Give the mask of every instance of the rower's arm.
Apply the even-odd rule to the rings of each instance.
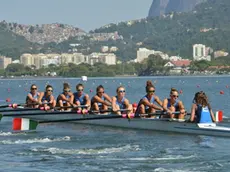
[[[95,102],[101,103],[105,105],[109,106],[110,104],[104,100],[103,100],[98,96],[96,95],[92,98],[96,101]],[[104,94],[104,96],[106,100],[106,96]]]
[[[195,117],[196,107],[197,107],[196,104],[192,104],[191,112],[190,121],[193,122]]]
[[[156,95],[155,100],[158,104],[158,105],[162,107],[163,106],[163,102],[160,100],[158,96],[157,97]]]
[[[165,99],[162,104],[163,105],[163,109],[164,111],[168,111],[168,106],[167,108],[168,100],[169,99]]]
[[[37,100],[31,96],[33,95],[29,94],[27,96],[29,100],[34,102],[35,101]]]
[[[43,95],[44,97],[44,92],[41,92],[38,98],[38,103],[42,104],[42,102],[41,102]]]
[[[132,111],[132,106],[130,104],[128,99],[125,99],[124,102],[125,106],[127,110]]]
[[[179,109],[181,113],[185,113],[185,109],[182,101],[181,101],[177,104],[179,105]]]
[[[88,107],[89,110],[90,108],[90,103],[91,105],[90,99],[88,94],[85,95],[86,104]]]
[[[217,122],[216,121],[214,114],[212,110],[210,110],[210,112],[212,119],[213,122]]]
[[[105,99],[111,104],[107,104],[109,107],[111,105],[112,101],[111,97],[107,94],[104,94]]]
[[[146,98],[141,100],[142,101],[142,105],[143,103],[146,107],[147,106],[151,107],[157,110],[163,110],[162,107],[160,107],[154,104],[151,104]]]
[[[116,105],[116,99],[117,101],[116,97],[112,97],[112,110],[115,111],[117,110]]]
[[[48,103],[53,103],[55,100],[53,95],[51,95],[50,98],[50,102]]]

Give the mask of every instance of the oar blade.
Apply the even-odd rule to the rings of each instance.
[[[36,130],[38,123],[39,122],[26,118],[14,118],[13,120],[13,124],[12,129],[15,131],[25,131],[32,130]]]

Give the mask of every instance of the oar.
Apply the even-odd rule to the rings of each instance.
[[[103,113],[110,112],[114,113],[116,112],[111,109],[107,109],[109,110],[100,110],[98,111],[94,110],[90,110],[89,113],[94,113],[92,114],[97,113]],[[130,110],[127,109],[121,109],[119,110],[115,111],[117,112],[126,112]]]
[[[8,108],[9,107],[14,108],[18,106],[25,106],[27,104],[16,104],[15,102],[15,104],[1,105],[0,104],[0,108]]]
[[[62,107],[55,107],[50,109],[46,109],[43,107],[39,108],[22,108],[10,109],[6,109],[0,110],[0,113],[13,112],[17,112],[32,111],[45,111],[58,110],[62,108]],[[81,108],[88,107],[84,105],[85,106],[81,106],[73,107],[74,106],[68,107],[63,107],[65,108],[71,108],[73,109],[81,107]]]

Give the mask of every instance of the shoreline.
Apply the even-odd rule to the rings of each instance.
[[[193,78],[200,77],[204,78],[205,77],[209,78],[216,77],[230,77],[230,75],[180,75],[162,76],[163,75],[157,76],[142,76],[130,75],[126,75],[122,76],[118,75],[119,76],[111,77],[87,77],[87,79],[107,79],[128,78]],[[40,77],[12,77],[0,78],[0,80],[35,80],[50,79],[54,80],[59,79],[77,79],[81,80],[81,77],[64,77],[58,76],[54,77],[48,76],[42,76]],[[88,82],[86,81],[85,81],[83,82]]]

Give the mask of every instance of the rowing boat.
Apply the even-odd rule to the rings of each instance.
[[[106,115],[89,115],[67,114],[64,112],[62,113],[47,115],[44,113],[40,115],[33,116],[32,112],[30,117],[30,113],[25,116],[24,117],[33,120],[38,121],[61,120],[72,119],[71,121],[75,123],[95,125],[113,127],[125,128],[134,129],[140,129],[157,131],[168,132],[182,133],[186,134],[205,135],[215,136],[230,137],[230,129],[229,127],[221,126],[220,124],[210,123],[202,123],[198,124],[185,122],[173,121],[169,121],[168,119],[146,118],[137,118],[129,119],[119,118],[113,119],[115,118],[109,118],[111,115],[111,117],[115,116],[114,114]],[[98,118],[95,119],[95,117],[109,117],[104,119],[103,118],[97,119]],[[85,118],[85,120],[78,120],[77,119],[83,119],[81,118]],[[20,116],[20,118],[22,117],[24,116]],[[76,121],[73,120],[75,119],[77,120]]]

